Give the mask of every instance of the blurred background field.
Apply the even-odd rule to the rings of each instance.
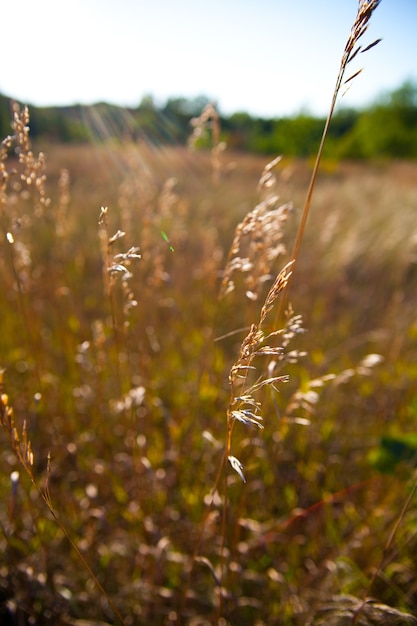
[[[414,1],[383,2],[367,24],[379,2],[300,2],[216,3],[159,3],[75,1],[66,10],[49,0],[22,0],[18,18],[12,2],[3,8],[3,44],[9,55],[0,82],[0,239],[0,623],[7,625],[156,625],[326,626],[415,623],[417,616],[416,523],[417,412],[415,295],[417,275],[417,91],[415,65]],[[265,317],[261,309],[278,273],[290,260],[333,87],[334,72],[356,9],[358,13],[340,65],[355,77],[343,94],[330,125],[312,206],[288,294]],[[361,55],[354,51],[363,27],[366,31]],[[369,597],[392,608],[361,602]]]
[[[288,252],[279,257],[262,284],[249,292],[244,275],[237,278],[234,292],[219,298],[222,275],[237,224],[265,197],[258,183],[269,156],[224,149],[214,156],[209,150],[118,139],[103,142],[35,144],[33,158],[20,165],[13,152],[4,153],[2,208],[0,347],[3,387],[20,433],[25,420],[34,456],[33,473],[41,485],[47,480],[47,457],[52,455],[48,487],[55,511],[128,624],[214,624],[218,614],[223,484],[211,499],[226,437],[226,411],[229,401],[228,375],[249,326],[259,318],[259,310],[272,279],[288,259],[311,171],[311,161],[287,155],[273,170],[276,179],[266,192],[280,195],[275,204],[294,203],[282,236]],[[224,624],[306,624],[318,600],[344,593],[366,596],[371,575],[379,567],[371,592],[379,601],[417,613],[416,510],[409,506],[389,550],[384,549],[413,484],[417,446],[414,435],[417,400],[415,352],[417,331],[414,299],[417,275],[417,162],[407,160],[350,161],[327,157],[323,164],[290,296],[293,311],[302,316],[305,332],[294,337],[286,352],[295,351],[283,369],[290,382],[263,394],[264,431],[236,427],[235,451],[245,468],[246,484],[235,474],[228,475],[227,558],[222,592]],[[0,613],[8,623],[71,624],[83,619],[115,623],[110,608],[81,566],[16,460],[5,429],[1,434],[1,508]],[[45,181],[35,159],[39,148],[46,152]],[[198,555],[190,574],[190,560]]]

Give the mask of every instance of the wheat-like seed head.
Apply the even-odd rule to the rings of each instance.
[[[346,63],[352,59],[353,54],[357,54],[356,50],[354,53],[354,47],[358,41],[366,31],[373,12],[379,4],[381,0],[360,0],[356,19],[352,27],[350,35],[346,44],[344,58],[346,59]],[[364,51],[365,51],[375,44],[375,43],[367,47]]]
[[[286,253],[286,247],[284,243],[284,228],[292,210],[292,203],[280,204],[275,189],[277,182],[273,169],[282,158],[278,157],[265,166],[258,185],[258,190],[263,196],[258,205],[248,213],[236,229],[234,238],[223,274],[220,296],[223,297],[235,289],[235,277],[239,274],[243,274],[246,291],[246,296],[252,300],[258,299],[266,281],[271,279],[271,271],[277,258]]]
[[[354,47],[367,29],[369,21],[380,0],[360,0],[357,15],[346,43],[328,116],[318,152],[292,254],[292,260],[278,275],[268,293],[262,307],[259,322],[252,325],[249,333],[242,342],[239,357],[230,372],[231,400],[227,413],[228,428],[227,453],[231,465],[244,481],[243,468],[239,460],[231,454],[231,441],[235,420],[261,428],[260,406],[256,405],[254,410],[247,406],[247,401],[242,402],[242,392],[238,397],[235,391],[239,378],[243,378],[244,397],[250,397],[254,402],[253,393],[266,384],[273,384],[283,377],[272,377],[268,379],[261,379],[251,386],[248,383],[249,370],[253,369],[252,362],[256,356],[268,354],[279,358],[282,353],[282,348],[266,346],[262,345],[266,338],[262,329],[267,316],[273,309],[278,297],[281,297],[281,308],[277,313],[277,320],[283,312],[288,285],[296,263],[310,206],[324,143],[347,65],[360,51],[365,52],[377,44],[379,39],[363,49]],[[240,253],[243,235],[250,233],[252,237],[261,228],[266,208],[260,203],[245,219],[238,227],[231,249],[223,280],[222,290],[224,294],[233,289],[232,273],[245,267],[251,271],[253,264],[249,257],[242,257]],[[301,327],[301,320],[297,316],[290,318],[296,327]],[[264,172],[262,180],[269,181],[271,167]],[[259,251],[260,247],[255,240],[255,250]],[[280,334],[284,331],[277,331],[268,336]],[[351,80],[359,73],[357,72],[347,80]]]
[[[32,153],[29,135],[29,110],[25,106],[21,111],[19,105],[15,104],[13,108],[14,114],[14,118],[12,124],[14,134],[13,138],[16,146],[16,151],[19,157],[19,162],[23,167],[20,177],[22,182],[26,185],[28,189],[34,188],[38,195],[39,203],[36,209],[36,214],[42,214],[49,205],[51,200],[46,196],[46,191],[45,187],[46,177],[44,173],[45,165],[45,157],[44,153],[40,152],[37,157]]]

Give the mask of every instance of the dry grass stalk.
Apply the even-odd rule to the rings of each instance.
[[[48,455],[45,484],[41,487],[33,471],[34,461],[34,456],[28,435],[26,423],[25,421],[20,432],[15,423],[13,409],[9,402],[8,396],[4,391],[4,385],[3,380],[4,374],[4,370],[0,370],[0,425],[7,433],[10,441],[10,445],[21,467],[22,467],[36,491],[48,509],[53,519],[64,535],[83,566],[100,591],[106,599],[113,612],[123,626],[125,623],[119,611],[110,597],[107,593],[81,552],[70,536],[66,527],[56,512],[51,499],[49,488],[49,479],[51,471],[51,462],[50,453]]]
[[[14,104],[14,119],[12,125],[14,132],[15,149],[19,159],[22,169],[20,176],[21,181],[26,185],[27,189],[35,189],[39,201],[35,208],[36,213],[41,215],[49,205],[51,200],[46,196],[45,184],[47,176],[44,174],[45,164],[45,155],[41,151],[36,158],[32,151],[29,136],[29,124],[30,120],[28,107],[24,107],[21,111],[19,105]]]
[[[360,50],[356,48],[356,44],[366,31],[371,15],[378,5],[380,0],[360,0],[357,15],[345,47],[329,112],[315,162],[292,253],[292,261],[281,271],[267,295],[260,316],[258,324],[252,324],[249,332],[241,344],[239,357],[231,369],[229,377],[230,391],[230,400],[227,412],[227,436],[225,457],[228,461],[244,482],[246,482],[242,464],[238,458],[231,454],[232,448],[232,435],[237,421],[255,428],[262,428],[261,404],[256,398],[257,392],[266,385],[272,386],[286,380],[286,376],[261,377],[253,383],[248,383],[249,377],[254,368],[253,361],[256,356],[267,355],[278,360],[284,351],[281,346],[265,346],[263,341],[280,334],[279,330],[264,336],[262,327],[268,314],[272,311],[279,296],[281,304],[276,313],[275,328],[279,327],[278,322],[282,318],[285,307],[290,280],[298,257],[317,177],[323,149],[330,123],[347,66]],[[229,260],[223,283],[223,293],[234,288],[230,278],[235,270],[251,270],[252,266],[248,258],[242,258],[239,253],[241,244],[242,235],[257,229],[255,225],[260,224],[259,217],[260,210],[258,206],[238,228],[229,256]],[[227,476],[225,471],[225,490],[223,507],[222,541],[221,557],[225,556],[227,493]],[[219,612],[222,612],[222,596],[220,596]],[[362,51],[368,50],[379,42],[375,42]],[[357,73],[347,81],[349,82],[353,79]],[[225,564],[222,560],[222,571]]]
[[[26,106],[21,110],[18,104],[13,104],[12,134],[2,142],[0,150],[0,197],[1,225],[4,230],[10,265],[15,283],[14,287],[18,294],[18,307],[27,342],[35,364],[35,370],[40,388],[41,379],[36,351],[37,342],[30,309],[30,293],[33,288],[32,260],[29,246],[30,234],[25,243],[25,234],[36,221],[41,222],[46,210],[50,205],[50,200],[46,194],[45,156],[41,151],[36,157],[32,150],[29,135],[29,111]],[[14,162],[8,167],[7,161],[13,150],[18,159],[18,165]],[[31,205],[31,212],[25,209]]]
[[[229,374],[230,400],[227,412],[227,432],[226,455],[233,468],[237,471],[244,482],[243,466],[239,460],[231,454],[232,448],[232,436],[235,424],[238,421],[244,424],[262,429],[261,405],[257,397],[258,392],[267,385],[274,385],[287,380],[287,376],[272,376],[257,378],[252,383],[248,383],[255,368],[252,363],[256,357],[271,357],[281,361],[283,357],[283,347],[271,345],[266,343],[282,334],[281,330],[265,334],[263,328],[267,316],[272,309],[280,293],[285,287],[291,275],[292,262],[281,270],[268,293],[264,304],[261,310],[259,322],[252,325],[248,334],[242,342],[238,359],[232,367]]]
[[[6,164],[9,154],[9,152],[13,145],[13,139],[10,135],[1,141],[0,148],[0,207],[4,213],[7,201],[7,195],[8,187],[10,179],[10,174],[7,168]]]
[[[168,261],[169,254],[174,251],[176,245],[171,242],[183,238],[184,227],[183,223],[187,213],[186,203],[182,200],[176,189],[178,180],[172,176],[166,179],[160,186],[156,184],[141,157],[139,152],[132,147],[128,147],[124,167],[125,171],[122,181],[119,186],[118,204],[121,212],[121,226],[126,238],[131,237],[134,232],[140,229],[141,254],[142,258],[141,269],[142,288],[147,287],[152,294],[156,288],[161,288],[169,282]]]
[[[344,81],[345,72],[350,62],[360,53],[367,51],[381,41],[379,39],[362,49],[361,46],[356,47],[358,42],[365,33],[372,15],[379,4],[381,0],[359,0],[359,4],[356,18],[345,46],[329,111],[316,157],[303,209],[301,218],[292,252],[292,258],[296,261],[299,253],[310,208],[324,146],[339,94]],[[358,74],[361,70],[357,71],[345,81],[350,83]],[[284,305],[279,309],[279,313],[283,312]]]
[[[200,116],[192,119],[191,124],[193,128],[193,132],[188,143],[191,147],[195,147],[201,139],[205,138],[208,133],[211,137],[211,154],[212,176],[214,184],[218,184],[220,180],[222,165],[221,160],[221,156],[226,148],[226,144],[220,140],[220,117],[214,104],[208,104],[204,109]]]
[[[58,185],[59,189],[59,200],[56,212],[56,218],[55,222],[56,226],[56,234],[59,239],[64,240],[67,230],[67,223],[68,225],[67,215],[70,202],[70,173],[68,169],[64,168],[60,173]]]
[[[129,269],[132,262],[141,259],[138,247],[132,247],[124,253],[113,254],[113,246],[115,242],[125,237],[126,232],[119,230],[111,236],[109,235],[108,222],[108,207],[102,207],[100,213],[98,224],[99,224],[99,235],[103,264],[103,280],[107,297],[109,301],[112,324],[116,350],[116,370],[120,393],[123,393],[123,383],[120,369],[121,339],[128,322],[126,317],[131,309],[137,306],[137,302],[130,288],[129,284],[132,274]],[[116,283],[120,278],[124,303],[121,321],[117,309],[115,290]]]
[[[244,480],[242,465],[231,453],[231,442],[234,425],[236,420],[262,429],[259,403],[254,400],[252,393],[266,384],[274,384],[284,377],[265,379],[248,388],[245,393],[236,394],[235,389],[240,378],[245,384],[255,356],[263,355],[278,356],[282,353],[282,348],[263,346],[264,340],[281,332],[277,330],[265,337],[261,329],[267,315],[273,309],[278,297],[283,295],[287,290],[297,259],[311,202],[323,148],[329,126],[346,69],[351,60],[359,53],[360,48],[354,47],[366,31],[370,19],[380,0],[360,0],[358,12],[344,51],[329,113],[318,152],[292,254],[292,261],[281,271],[267,295],[261,311],[259,323],[252,325],[249,333],[242,342],[238,359],[231,369],[229,377],[231,392],[231,399],[227,413],[227,437],[226,452],[232,466]],[[222,285],[222,294],[233,289],[232,275],[236,270],[250,271],[253,265],[248,258],[242,258],[239,254],[242,236],[262,230],[261,243],[266,239],[265,252],[270,253],[271,240],[268,236],[272,223],[267,221],[268,228],[263,229],[262,220],[266,207],[261,204],[250,213],[238,227],[231,249]],[[260,187],[269,186],[271,178],[271,169],[279,162],[279,157],[267,166],[261,178]],[[285,222],[288,206],[284,205],[279,214],[276,239],[280,240],[282,236],[281,223]],[[366,47],[365,51],[376,45],[378,41]],[[259,249],[259,244],[255,241],[254,249]]]
[[[417,619],[411,615],[398,610],[369,598],[365,603],[352,596],[343,595],[345,596],[336,596],[322,605],[317,611],[314,617],[308,621],[307,626],[349,626],[353,625],[360,626],[415,626],[417,623]]]
[[[237,226],[234,239],[229,252],[223,275],[220,293],[222,298],[235,289],[235,276],[240,273],[244,276],[247,297],[252,300],[258,300],[266,282],[272,278],[271,271],[277,258],[286,254],[286,247],[283,241],[285,224],[292,209],[292,203],[279,204],[279,197],[275,191],[277,181],[273,170],[283,157],[277,157],[267,164],[261,176],[258,186],[258,190],[263,196],[262,200],[252,211],[247,214],[241,223]]]

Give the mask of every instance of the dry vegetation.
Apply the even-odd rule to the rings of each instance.
[[[200,121],[214,128],[214,153],[122,143],[83,147],[47,147],[47,163],[29,147],[26,113],[15,111],[14,139],[2,144],[0,171],[1,388],[0,618],[4,624],[233,624],[250,625],[411,623],[414,619],[363,601],[369,596],[402,611],[417,614],[415,475],[417,399],[415,353],[417,338],[414,298],[417,276],[417,230],[415,222],[417,164],[411,163],[347,164],[323,163],[295,272],[292,251],[312,170],[309,163],[229,154],[218,143],[215,111]]]
[[[213,184],[209,154],[171,150],[132,146],[49,149],[46,203],[38,203],[38,194],[12,174],[3,213],[1,339],[4,384],[19,432],[25,420],[35,460],[32,472],[43,489],[49,451],[52,460],[48,487],[53,507],[128,623],[168,623],[180,611],[186,622],[195,614],[212,622],[216,613],[223,485],[210,506],[225,439],[225,415],[229,400],[228,372],[239,354],[239,345],[259,311],[261,298],[248,297],[244,272],[235,278],[235,289],[221,300],[218,296],[235,225],[257,204],[257,185],[266,162],[259,158],[225,154],[222,178]],[[234,452],[245,466],[245,486],[236,474],[228,475],[230,503],[227,524],[228,570],[225,615],[242,623],[291,623],[298,613],[308,612],[319,588],[325,596],[338,592],[366,593],[368,576],[379,563],[388,535],[407,497],[413,468],[382,476],[371,466],[368,453],[379,449],[381,435],[413,432],[416,406],[414,349],[417,336],[414,305],[417,232],[414,225],[416,164],[324,165],[290,298],[295,312],[302,311],[307,333],[279,338],[285,354],[272,355],[290,381],[276,391],[264,389],[262,433],[239,429]],[[18,602],[22,611],[57,624],[66,615],[110,619],[106,606],[25,477],[3,435],[2,460],[3,594]],[[410,509],[371,593],[390,603],[416,609],[413,525],[416,514]],[[306,163],[281,161],[274,169],[282,205],[295,199],[280,244],[291,241],[310,167]],[[108,202],[107,229],[99,226],[100,206]],[[369,353],[382,355],[383,361],[371,370],[372,360],[362,361]],[[189,579],[189,560],[199,545],[198,560]],[[139,245],[141,258],[126,259],[126,252]],[[130,275],[110,268],[129,264]],[[15,485],[9,476],[18,470],[22,473]],[[119,229],[127,234],[109,243]],[[272,281],[266,279],[262,287],[264,296]]]

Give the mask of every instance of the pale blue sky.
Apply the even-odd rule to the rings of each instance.
[[[221,112],[247,111],[252,114],[271,117],[294,113],[303,108],[325,115],[333,89],[343,49],[357,10],[358,0],[143,0],[36,0],[6,1],[1,10],[3,60],[0,71],[0,92],[34,105],[90,103],[102,100],[126,106],[137,106],[144,94],[152,94],[158,103],[175,96],[192,97],[203,94],[218,102]],[[417,0],[381,0],[363,44],[382,36],[383,42],[359,58],[353,70],[363,66],[365,70],[354,82],[342,102],[347,105],[365,105],[382,92],[396,88],[406,79],[417,81]]]

